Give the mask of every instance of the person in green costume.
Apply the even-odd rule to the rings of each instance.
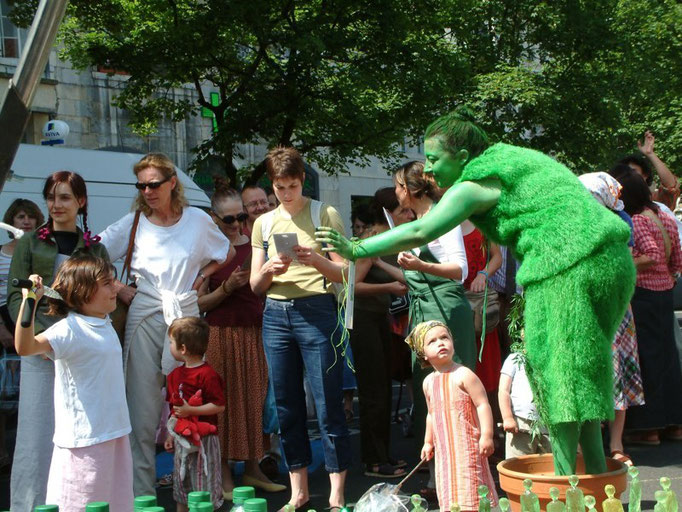
[[[575,473],[577,446],[581,445],[587,473],[601,473],[607,470],[601,441],[600,420],[613,418],[611,341],[634,290],[635,270],[627,245],[629,234],[627,225],[596,202],[568,168],[540,152],[501,143],[491,145],[485,132],[476,125],[469,109],[461,107],[431,123],[425,134],[425,173],[432,173],[439,186],[447,190],[438,204],[423,218],[362,241],[350,241],[330,228],[320,228],[318,238],[332,250],[349,259],[378,256],[419,246],[445,233],[468,218],[493,242],[509,247],[521,263],[516,280],[525,288],[525,342],[530,380],[542,418],[549,428],[553,447],[555,471],[559,476]]]

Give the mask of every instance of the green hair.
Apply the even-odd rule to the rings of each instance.
[[[461,105],[451,112],[439,118],[430,124],[426,129],[424,139],[437,138],[441,143],[446,151],[453,155],[461,149],[466,149],[469,154],[469,159],[475,158],[488,148],[490,144],[488,137],[484,130],[477,125],[475,117],[473,113],[468,107]]]

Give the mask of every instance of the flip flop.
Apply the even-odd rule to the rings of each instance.
[[[623,451],[619,450],[613,450],[610,455],[613,459],[621,462],[624,464],[629,467],[633,466],[633,462],[629,455],[625,454]]]
[[[383,463],[381,464],[367,464],[364,474],[368,476],[384,478],[399,478],[405,476],[406,472],[404,468],[398,468],[389,463]]]

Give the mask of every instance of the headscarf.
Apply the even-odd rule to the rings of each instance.
[[[623,202],[619,199],[621,194],[622,186],[614,177],[604,172],[593,172],[584,174],[578,177],[582,183],[603,206],[615,211],[621,211],[625,208]]]
[[[416,354],[417,358],[422,361],[425,360],[424,344],[427,333],[434,327],[443,327],[450,333],[447,325],[442,322],[435,320],[423,322],[415,326],[405,340],[405,341]]]

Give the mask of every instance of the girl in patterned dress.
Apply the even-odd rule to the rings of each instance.
[[[497,495],[487,459],[494,451],[493,438],[493,422],[491,410],[483,384],[470,369],[453,361],[454,347],[452,336],[446,325],[438,321],[425,321],[416,326],[406,340],[425,366],[432,366],[435,370],[424,379],[423,388],[428,407],[425,439],[421,454],[422,459],[430,460],[435,454],[436,484],[440,512],[451,511],[451,505],[458,504],[462,511],[473,511],[478,509],[479,499],[477,491],[479,485],[486,485],[490,491],[489,498],[494,507],[497,502]]]

